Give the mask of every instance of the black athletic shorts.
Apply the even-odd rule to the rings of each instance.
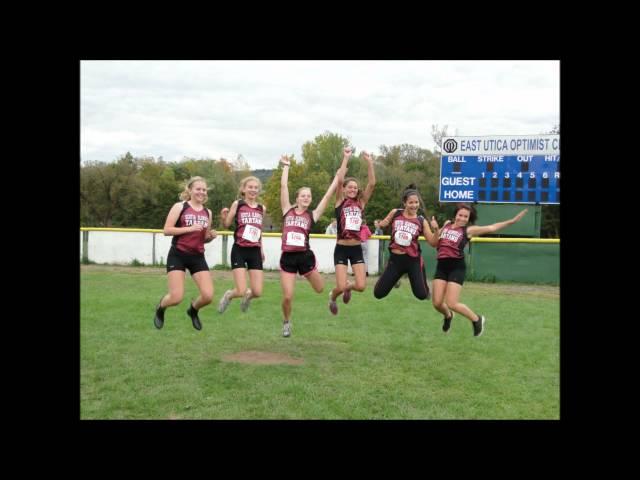
[[[244,268],[252,270],[263,270],[262,256],[260,247],[242,247],[234,243],[231,252],[231,269]]]
[[[466,271],[466,267],[464,258],[457,259],[455,258],[445,258],[443,259],[438,259],[434,279],[438,279],[456,283],[463,285]]]
[[[282,252],[280,263],[281,270],[293,274],[298,273],[303,276],[309,275],[313,271],[317,269],[316,259],[314,253],[310,250],[299,252]]]
[[[402,276],[406,273],[409,278],[412,291],[415,297],[421,300],[425,300],[429,298],[430,292],[426,277],[424,261],[422,257],[412,257],[406,254],[401,255],[390,252],[390,256],[386,266],[382,274],[376,283],[374,290],[374,297],[380,299],[386,297]]]
[[[201,271],[208,271],[209,268],[205,259],[204,253],[200,254],[191,254],[180,251],[174,246],[172,246],[169,251],[167,261],[167,265],[166,267],[167,273],[176,270],[184,271],[188,269],[192,275]]]
[[[348,261],[350,261],[351,265],[365,263],[361,244],[351,246],[336,244],[334,252],[334,266],[339,264],[343,265],[348,266]]]

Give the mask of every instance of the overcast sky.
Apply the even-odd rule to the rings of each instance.
[[[365,150],[378,154],[380,145],[411,144],[434,151],[431,125],[448,126],[448,134],[461,136],[538,134],[550,131],[559,121],[559,61],[81,61],[81,160],[115,161],[128,151],[134,156],[163,157],[165,161],[179,161],[185,157],[235,160],[240,153],[253,169],[275,168],[282,153],[294,154],[300,160],[302,144],[327,131],[349,138],[358,151]]]

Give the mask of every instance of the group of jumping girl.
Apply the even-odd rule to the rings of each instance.
[[[416,186],[412,184],[405,189],[402,196],[403,208],[393,208],[380,223],[381,228],[391,226],[389,261],[374,288],[374,296],[378,299],[386,297],[402,276],[407,274],[414,296],[422,301],[431,298],[435,309],[443,314],[442,330],[448,334],[455,312],[471,320],[474,336],[481,336],[486,318],[459,301],[466,270],[463,249],[470,238],[498,231],[519,221],[528,210],[523,210],[511,219],[486,226],[475,226],[476,214],[473,205],[457,203],[453,221],[447,221],[441,228],[433,215],[430,220],[419,214],[419,209],[424,206]],[[366,268],[361,245],[360,232],[364,210],[373,193],[376,181],[372,156],[364,151],[361,156],[368,162],[368,183],[363,191],[354,177],[346,177],[348,162],[354,151],[346,146],[340,167],[323,197],[314,210],[308,211],[313,199],[310,187],[302,187],[296,191],[294,204],[290,203],[288,180],[290,159],[283,155],[279,161],[282,166],[280,202],[283,218],[280,270],[282,292],[283,336],[290,337],[292,328],[291,315],[297,274],[306,278],[316,293],[323,293],[324,280],[318,271],[316,259],[309,242],[310,233],[335,192],[335,214],[337,222],[337,240],[334,252],[336,286],[329,292],[328,307],[333,316],[338,314],[338,296],[346,304],[351,301],[352,291],[363,292],[366,286]],[[164,235],[173,237],[167,260],[168,293],[163,296],[156,307],[154,325],[159,329],[163,327],[166,308],[180,304],[183,299],[185,275],[188,268],[200,294],[191,300],[187,313],[197,331],[203,328],[197,312],[213,300],[213,282],[204,254],[204,245],[218,236],[212,228],[212,211],[204,207],[207,200],[207,185],[203,177],[192,177],[177,202],[170,210],[163,229]],[[222,225],[227,228],[234,224],[234,242],[231,252],[231,260],[234,288],[225,292],[218,303],[218,313],[224,313],[234,298],[241,298],[240,309],[246,312],[252,299],[262,296],[264,251],[262,247],[262,228],[266,207],[258,202],[261,186],[259,178],[251,176],[241,180],[238,199],[221,211]],[[437,252],[437,264],[431,291],[427,282],[424,262],[419,241],[421,235]],[[347,280],[350,264],[354,275],[354,281]],[[245,279],[248,271],[249,288]]]

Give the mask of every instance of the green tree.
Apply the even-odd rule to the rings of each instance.
[[[115,174],[116,178],[111,190],[111,197],[113,208],[112,217],[113,225],[119,227],[138,226],[138,217],[143,208],[143,199],[145,195],[145,184],[139,176],[139,171],[141,167],[140,162],[132,157],[128,152],[124,157],[120,158],[115,164]]]
[[[135,201],[135,192],[131,192],[132,177],[135,173],[135,166],[132,155],[128,152],[115,163],[93,162],[88,162],[81,171],[81,184],[80,193],[81,201],[84,205],[89,218],[99,226],[103,227],[120,226],[118,217],[123,215],[118,211],[132,206],[125,203],[129,201]]]
[[[263,185],[263,196],[264,202],[267,206],[269,215],[272,220],[272,224],[276,230],[282,230],[282,213],[280,205],[280,183],[282,175],[282,165],[279,164],[277,169],[274,170],[266,185]],[[291,164],[289,170],[289,185],[290,203],[295,203],[296,190],[300,187],[304,177],[305,170],[303,164],[295,160],[295,155],[289,155]]]
[[[174,171],[162,160],[156,161],[145,159],[141,163],[141,167],[139,173],[139,177],[143,184],[144,195],[141,208],[133,222],[138,226],[142,228],[162,228],[167,215],[172,205],[180,200],[178,197],[181,190],[179,183],[176,181]]]
[[[232,166],[226,160],[222,159],[214,163],[214,169],[212,175],[206,178],[209,191],[207,207],[211,209],[214,216],[213,226],[218,229],[223,229],[219,214],[220,210],[225,207],[229,207],[234,200],[238,197],[238,192],[239,180],[235,171]]]
[[[438,219],[444,208],[438,201],[438,194],[440,165],[438,156],[427,149],[407,144],[392,146],[380,146],[381,155],[376,159],[376,175],[379,180],[374,197],[382,194],[381,184],[387,188],[385,195],[390,195],[389,205],[385,214],[392,208],[402,206],[401,196],[405,188],[412,183],[416,185],[422,197],[427,216],[436,215]]]
[[[305,142],[302,147],[302,158],[306,168],[310,171],[324,171],[333,178],[342,161],[344,148],[350,144],[350,140],[336,133],[326,132],[315,137],[313,141]]]

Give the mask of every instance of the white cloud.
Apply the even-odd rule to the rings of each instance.
[[[378,152],[378,146],[408,143],[432,149],[431,124],[448,125],[450,134],[458,130],[459,135],[534,134],[549,130],[559,123],[559,61],[82,61],[81,66],[81,160],[113,161],[129,150],[134,156],[150,155],[178,161],[186,156],[235,159],[241,153],[253,168],[273,168],[282,152],[300,155],[302,144],[329,130],[348,137],[357,148]]]

